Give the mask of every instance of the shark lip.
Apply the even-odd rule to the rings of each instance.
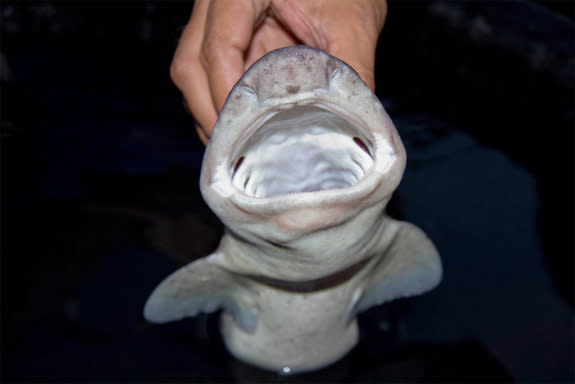
[[[369,133],[357,119],[339,108],[317,100],[306,101],[295,104],[284,105],[272,109],[247,130],[230,157],[229,173],[233,186],[244,195],[259,199],[267,199],[293,194],[312,193],[331,190],[349,188],[359,183],[368,173],[373,166],[375,149]]]

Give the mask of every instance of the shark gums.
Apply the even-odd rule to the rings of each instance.
[[[442,269],[438,251],[424,233],[412,224],[394,220],[385,214],[385,208],[404,171],[406,159],[405,149],[391,120],[377,98],[350,66],[322,51],[303,46],[293,46],[270,52],[253,65],[233,88],[218,119],[204,156],[200,183],[203,198],[226,226],[226,231],[215,253],[187,265],[166,278],[155,290],[146,303],[144,314],[148,321],[162,323],[221,309],[221,330],[226,347],[237,358],[262,368],[284,373],[297,373],[321,368],[343,357],[358,341],[357,313],[391,300],[423,293],[435,287],[441,279]]]

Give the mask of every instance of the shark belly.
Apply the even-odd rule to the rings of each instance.
[[[338,360],[356,345],[358,338],[358,327],[355,318],[349,319],[346,306],[342,306],[341,302],[351,302],[355,285],[353,279],[340,285],[319,291],[302,293],[287,291],[263,285],[259,289],[259,303],[265,303],[265,308],[260,308],[260,316],[256,330],[251,334],[240,328],[230,315],[224,311],[221,318],[221,331],[227,348],[234,356],[257,366],[283,374],[298,373],[320,368]]]

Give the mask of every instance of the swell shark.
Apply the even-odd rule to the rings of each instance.
[[[375,95],[350,66],[323,51],[304,46],[293,46],[272,51],[251,66],[231,91],[219,116],[205,152],[200,179],[202,197],[225,225],[226,231],[216,251],[210,255],[186,265],[169,276],[153,291],[144,308],[144,316],[149,322],[162,323],[221,309],[220,328],[226,348],[237,358],[262,368],[285,374],[303,372],[321,368],[343,357],[358,341],[357,314],[371,307],[399,298],[421,294],[435,287],[441,281],[442,267],[437,250],[425,234],[413,224],[392,219],[385,212],[385,208],[402,177],[406,162],[405,149],[392,121]]]

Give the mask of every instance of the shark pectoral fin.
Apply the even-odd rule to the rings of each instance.
[[[433,244],[423,231],[410,223],[394,221],[400,227],[381,257],[378,263],[366,278],[367,283],[362,287],[356,296],[356,302],[352,304],[350,314],[352,316],[373,306],[396,299],[421,294],[432,289],[440,282],[442,275],[442,267],[438,252]]]
[[[253,332],[257,326],[258,312],[254,298],[243,278],[228,271],[210,261],[210,258],[203,258],[187,265],[167,277],[153,292],[146,302],[144,309],[144,316],[146,320],[156,323],[164,323],[194,316],[200,313],[210,313],[220,309],[230,313],[238,325],[247,332]]]

